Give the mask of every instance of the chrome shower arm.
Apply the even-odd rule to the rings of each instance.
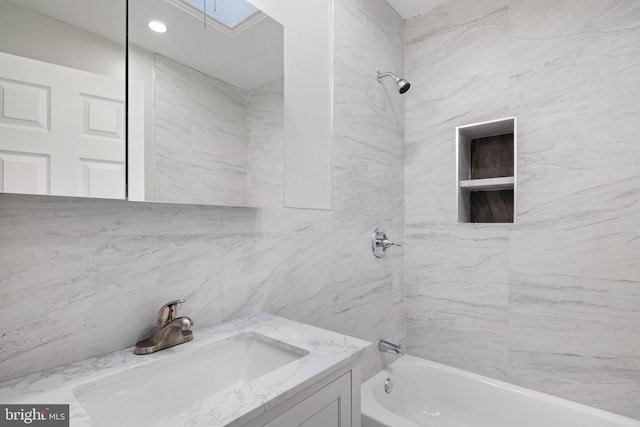
[[[385,77],[391,77],[397,82],[399,79],[394,73],[390,72],[383,72],[377,71],[377,81],[381,83],[381,79]]]

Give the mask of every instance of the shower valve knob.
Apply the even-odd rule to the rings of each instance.
[[[373,234],[372,239],[372,250],[374,254],[378,258],[382,258],[385,254],[387,249],[393,246],[402,246],[403,244],[399,242],[395,242],[388,240],[386,234],[382,228],[376,228]]]

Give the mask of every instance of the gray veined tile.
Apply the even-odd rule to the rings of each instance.
[[[407,348],[410,353],[498,378],[506,378],[505,364],[508,360],[508,347],[509,272],[507,263],[508,231],[504,229],[481,228],[477,229],[450,227],[446,229],[424,231],[410,227],[407,230],[406,264],[412,266],[405,273]]]
[[[559,274],[553,275],[529,275],[516,273],[511,292],[510,323],[512,338],[512,351],[535,353],[570,354],[596,358],[610,358],[613,366],[617,359],[635,358],[640,348],[640,333],[629,326],[637,323],[640,318],[639,302],[640,298],[640,287],[637,282],[626,283],[603,279],[576,278]]]
[[[318,291],[324,288],[332,281],[331,269],[327,268],[330,262],[330,253],[327,249],[327,243],[313,244],[315,235],[311,233],[267,233],[261,236],[253,235],[231,235],[226,237],[222,247],[224,263],[224,318],[233,318],[257,311],[286,312],[293,317],[301,316],[299,310],[310,295],[323,294]],[[312,272],[322,270],[322,274]]]
[[[64,237],[99,237],[163,235],[214,234],[222,231],[222,209],[215,206],[205,206],[128,202],[115,200],[0,194],[0,237],[8,239],[34,239]],[[25,209],[30,214],[24,215]]]
[[[639,362],[637,358],[629,359],[625,368],[612,365],[612,358],[588,357],[576,354],[512,352],[510,357],[511,363],[508,381],[512,383],[560,397],[586,404],[590,406],[637,419],[640,415],[638,411],[637,402],[640,397],[637,386],[640,382],[640,376],[636,367]]]
[[[280,209],[265,209],[229,207],[222,209],[223,227],[224,233],[266,233],[299,232],[305,231],[314,232],[318,235],[327,235],[332,232],[333,222],[333,212],[329,210],[315,210],[290,208]]]
[[[585,226],[569,231],[547,230],[527,230],[512,233],[510,245],[511,282],[510,325],[511,358],[510,379],[515,383],[615,412],[637,417],[634,400],[638,394],[637,354],[640,349],[640,335],[633,326],[640,321],[640,283],[637,276],[638,254],[638,232],[629,227],[624,231],[618,231],[614,220],[592,226]]]
[[[334,71],[334,138],[332,146],[334,224],[342,229],[356,228],[364,230],[391,221],[402,208],[402,172],[397,166],[403,161],[403,98],[396,93],[391,93],[376,81],[376,70],[389,70],[402,75],[402,53],[399,47],[401,40],[402,21],[385,2],[377,1],[339,3],[335,4],[335,37],[336,41]],[[368,13],[360,14],[361,9],[365,9]]]
[[[0,249],[6,262],[1,265],[0,276],[12,278],[3,288],[2,310],[5,314],[3,332],[8,345],[3,347],[3,368],[4,378],[40,370],[133,345],[145,327],[154,323],[158,308],[167,301],[182,297],[195,298],[189,311],[194,318],[199,318],[203,327],[207,322],[207,307],[201,312],[196,312],[197,298],[214,299],[222,291],[214,277],[220,273],[221,262],[218,255],[205,250],[212,242],[211,236],[127,237],[57,238],[40,239],[36,244],[30,239],[3,240]],[[141,326],[131,329],[131,324]],[[34,298],[25,298],[26,293]]]
[[[568,276],[576,279],[605,279],[614,281],[634,283],[638,282],[637,267],[640,256],[640,230],[631,230],[608,232],[605,225],[601,227],[587,227],[570,231],[562,231],[550,230],[546,231],[534,230],[514,231],[510,237],[509,263],[513,271],[531,274]]]
[[[250,206],[273,207],[283,207],[284,201],[284,80],[280,79],[252,90],[248,94],[248,124],[247,171],[247,202]]]
[[[228,205],[246,205],[246,181],[248,132],[247,127],[247,107],[246,94],[233,86],[176,62],[156,55],[155,106],[155,188],[157,200],[172,202]]]
[[[571,0],[566,0],[538,2],[528,2],[524,0],[513,0],[510,4],[510,27],[514,37],[527,37],[533,39],[542,39],[555,36],[576,35],[588,36],[594,34],[600,34],[606,36],[612,32],[623,31],[629,32],[637,28],[637,19],[640,13],[638,2],[631,0],[625,0],[621,1],[611,0],[598,1],[594,0],[587,0],[577,3]]]

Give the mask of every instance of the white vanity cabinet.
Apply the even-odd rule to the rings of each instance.
[[[351,366],[347,371],[343,369],[328,376],[248,423],[243,427],[360,427],[360,368]]]
[[[351,382],[349,373],[341,377],[311,396],[304,400],[266,424],[263,427],[296,427],[300,426],[311,427],[334,427],[351,426]]]

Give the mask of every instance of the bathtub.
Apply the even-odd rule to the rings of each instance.
[[[418,426],[437,427],[640,427],[639,421],[531,390],[415,357],[405,355],[364,383],[361,388],[362,402],[362,427],[414,427]],[[389,378],[393,381],[393,386],[390,393],[385,393],[385,381]]]

